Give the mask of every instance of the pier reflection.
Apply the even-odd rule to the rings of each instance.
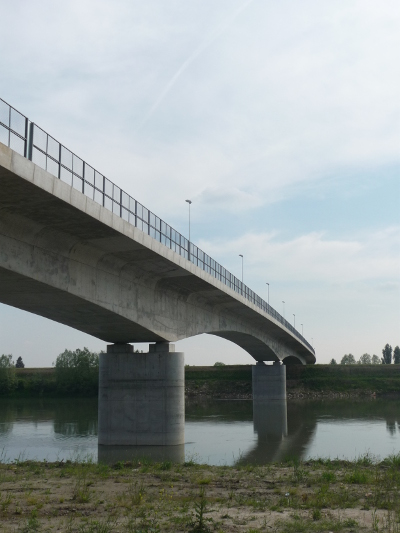
[[[109,464],[114,464],[121,461],[123,462],[147,459],[156,462],[161,462],[170,461],[174,463],[183,463],[185,459],[185,444],[180,445],[170,446],[124,446],[98,445],[98,462]]]
[[[279,462],[290,457],[302,457],[315,432],[317,423],[316,417],[304,418],[304,412],[300,413],[299,408],[301,406],[294,404],[289,404],[289,409],[286,401],[271,401],[253,400],[253,423],[254,431],[257,435],[257,444],[247,453],[241,457],[238,463],[245,464],[265,464],[271,462]]]

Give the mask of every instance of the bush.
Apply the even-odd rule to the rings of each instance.
[[[12,355],[4,355],[4,354],[0,356],[0,394],[8,393],[16,388],[17,383],[14,364],[12,359]]]
[[[58,389],[63,392],[75,392],[83,394],[94,394],[98,389],[99,355],[89,351],[86,347],[82,350],[78,349],[74,351],[66,350],[58,356],[55,363],[56,375],[56,380]]]
[[[217,367],[226,366],[225,363],[221,362],[216,362],[214,365],[214,367]]]

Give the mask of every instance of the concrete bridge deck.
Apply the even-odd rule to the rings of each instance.
[[[272,316],[202,269],[120,217],[0,142],[0,302],[7,304],[65,324],[111,343],[175,341],[203,333],[215,334],[239,345],[258,361],[277,361],[308,364],[315,362],[315,355],[309,345]]]

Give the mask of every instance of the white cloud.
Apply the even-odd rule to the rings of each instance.
[[[284,200],[334,190],[359,202],[362,175],[370,170],[374,186],[386,178],[385,169],[399,167],[400,121],[400,4],[398,0],[303,0],[262,1],[160,0],[72,0],[62,3],[0,0],[1,23],[0,42],[0,95],[164,219],[187,227],[187,212],[183,199],[194,198],[193,215],[213,208],[213,227],[199,245],[233,272],[239,274],[238,252],[245,254],[245,281],[256,290],[266,275],[272,283],[293,287],[289,298],[306,314],[303,322],[327,343],[329,356],[337,357],[339,326],[342,332],[343,352],[374,352],[398,327],[397,316],[385,302],[399,291],[399,227],[398,210],[380,222],[380,215],[386,207],[371,201],[357,217],[345,219],[347,238],[335,235],[335,210],[327,217],[317,216],[304,232]],[[277,233],[252,233],[254,209],[278,201],[292,228],[298,228],[298,237],[288,239]],[[63,338],[58,325],[53,336],[52,361],[59,341],[61,352],[72,338],[68,329]],[[46,321],[42,333],[35,338],[38,355],[48,349]],[[226,211],[239,213],[230,229]],[[365,298],[373,289],[378,296],[373,303]],[[10,333],[8,345],[14,347],[17,337]],[[238,217],[244,233],[237,237]],[[336,324],[336,332],[332,332],[327,317]],[[362,222],[371,232],[359,233]],[[365,323],[373,347],[368,348]],[[390,196],[397,194],[390,181]],[[224,240],[214,240],[224,230]],[[327,306],[337,299],[337,308]],[[271,222],[266,213],[263,224]],[[47,339],[41,347],[39,338]]]
[[[351,240],[330,239],[323,233],[314,232],[285,241],[279,239],[279,234],[262,233],[258,234],[246,234],[237,239],[226,241],[201,241],[200,247],[213,257],[225,258],[225,264],[229,261],[229,257],[236,257],[238,249],[245,255],[247,277],[255,285],[259,277],[264,277],[266,271],[271,279],[291,283],[325,283],[329,285],[362,283],[369,280],[376,281],[381,286],[382,280],[393,285],[400,281],[400,225],[370,234],[365,234]]]

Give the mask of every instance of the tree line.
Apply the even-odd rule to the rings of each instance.
[[[353,354],[346,354],[341,358],[340,364],[345,365],[360,364],[360,365],[383,364],[400,364],[400,347],[396,346],[393,350],[392,346],[387,343],[382,350],[382,357],[380,358],[375,354],[371,356],[370,354],[366,353],[361,356],[357,362]],[[331,359],[330,364],[334,365],[338,364],[335,359]]]

